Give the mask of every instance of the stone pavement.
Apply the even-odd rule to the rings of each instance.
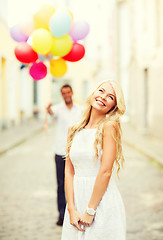
[[[163,167],[163,138],[161,139],[154,137],[146,135],[140,134],[128,123],[124,123],[126,122],[122,123],[123,137],[123,141],[128,145],[135,148],[136,149],[149,158],[150,158],[151,161],[153,161],[159,165]]]
[[[0,132],[0,155],[3,154],[10,149],[22,143],[35,134],[39,133],[43,127],[43,121],[38,119],[33,118],[28,120],[17,126],[4,130]]]
[[[34,134],[26,141],[9,150],[0,156],[0,231],[0,240],[60,240],[61,230],[62,228],[55,225],[58,215],[56,200],[56,179],[53,155],[53,143],[54,131],[49,130],[46,132],[41,130],[38,134]]]
[[[127,236],[126,240],[163,240],[163,183],[163,169],[156,165],[151,162],[150,159],[139,151],[125,144],[123,148],[124,152],[125,162],[124,167],[120,173],[120,181],[117,182],[120,191],[125,205],[126,210],[127,224]]]
[[[13,148],[6,148],[5,154],[1,154],[0,159],[0,194],[1,198],[0,203],[0,240],[60,240],[62,228],[55,225],[58,216],[56,202],[56,180],[53,157],[53,145],[54,129],[51,125],[47,131],[41,131],[42,127],[42,123],[37,121],[31,125],[33,130],[29,132],[29,124],[26,129],[21,126],[18,132],[8,133],[8,137],[4,138],[3,143],[11,141],[14,145],[9,145]],[[163,170],[150,162],[150,158],[139,150],[133,144],[135,136],[130,133],[131,141],[124,145],[124,153],[126,161],[124,169],[121,170],[120,177],[120,181],[116,180],[123,198],[126,209],[127,223],[127,240],[163,240],[163,187],[162,183],[163,177]],[[123,134],[129,136],[125,130]],[[19,135],[22,137],[15,138]],[[0,140],[2,137],[0,132]]]

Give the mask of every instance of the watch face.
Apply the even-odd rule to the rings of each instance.
[[[94,209],[88,208],[87,211],[89,215],[94,215],[95,214],[95,210]]]

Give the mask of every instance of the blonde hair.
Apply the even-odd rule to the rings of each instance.
[[[125,105],[123,93],[121,88],[119,82],[115,81],[107,80],[99,84],[95,90],[87,97],[85,107],[82,118],[78,123],[72,126],[70,132],[69,130],[67,145],[67,151],[66,158],[69,157],[69,154],[72,143],[72,141],[76,133],[82,129],[88,124],[90,117],[92,107],[90,102],[91,98],[94,93],[103,83],[107,83],[111,84],[115,92],[116,98],[116,102],[115,106],[111,109],[110,109],[106,115],[98,124],[98,125],[95,137],[94,146],[95,151],[95,155],[94,159],[96,163],[100,156],[101,157],[102,144],[103,140],[103,133],[104,125],[111,125],[112,127],[112,135],[114,139],[116,142],[116,154],[115,161],[117,165],[117,174],[118,174],[121,164],[123,167],[124,159],[122,151],[121,137],[122,133],[120,121],[120,116],[124,114],[125,110]]]

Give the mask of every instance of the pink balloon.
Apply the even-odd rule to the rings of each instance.
[[[85,38],[89,32],[89,24],[87,22],[83,21],[78,21],[76,22],[75,22],[70,30],[69,34],[74,42],[79,41],[77,40],[81,40]]]
[[[13,39],[18,42],[26,42],[28,38],[28,36],[24,34],[21,30],[19,25],[14,25],[14,26],[10,28],[10,34]]]
[[[44,78],[47,74],[47,69],[46,65],[42,62],[37,62],[39,63],[34,63],[30,68],[29,72],[32,78],[36,81],[37,81]]]

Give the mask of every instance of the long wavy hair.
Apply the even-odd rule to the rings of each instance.
[[[119,82],[110,80],[106,80],[106,81],[101,82],[93,92],[88,96],[86,100],[85,107],[81,120],[79,122],[72,126],[68,134],[67,146],[66,153],[66,158],[69,157],[70,149],[71,149],[72,141],[76,133],[84,128],[88,123],[90,119],[91,111],[92,107],[91,104],[91,100],[92,96],[97,89],[104,83],[108,83],[111,84],[115,92],[116,99],[116,103],[114,107],[108,111],[108,112],[104,117],[98,124],[98,125],[95,137],[94,146],[95,152],[94,161],[97,162],[97,161],[101,156],[102,145],[103,139],[103,133],[104,125],[111,125],[112,127],[112,135],[114,139],[116,142],[116,154],[115,161],[117,165],[117,175],[119,171],[121,166],[123,166],[124,160],[122,149],[121,138],[122,132],[121,128],[120,117],[124,114],[126,107],[125,108],[125,103],[123,93],[120,85]]]

